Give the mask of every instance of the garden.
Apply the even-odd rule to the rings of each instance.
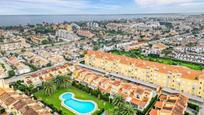
[[[22,82],[24,81],[18,81],[10,85],[15,89],[26,93],[27,95],[31,96],[37,100],[40,101],[50,108],[51,108],[53,113],[58,113],[62,115],[74,115],[74,113],[65,108],[61,105],[60,95],[66,92],[72,92],[75,96],[77,99],[86,100],[90,100],[96,102],[98,108],[94,113],[94,115],[100,115],[105,111],[109,113],[109,115],[143,115],[148,112],[151,107],[147,107],[144,111],[140,111],[136,109],[133,105],[125,101],[125,100],[122,96],[118,95],[116,95],[112,98],[110,98],[110,94],[106,93],[101,93],[99,89],[95,89],[95,90],[91,88],[86,85],[71,80],[69,76],[56,76],[54,79],[43,83],[42,86],[39,86],[35,87],[31,85],[32,86],[27,86]],[[152,103],[156,102],[154,98],[151,102]]]

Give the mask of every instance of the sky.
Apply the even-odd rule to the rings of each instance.
[[[204,12],[204,0],[0,0],[0,15],[41,15],[48,14],[46,15],[65,14],[132,14],[157,13],[187,13],[200,12]]]

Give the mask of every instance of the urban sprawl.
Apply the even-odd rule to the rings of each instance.
[[[63,101],[63,96],[59,96],[67,91],[73,93],[75,98],[82,100],[89,100],[93,101],[95,109],[88,113],[95,115],[204,115],[204,15],[177,15],[179,16],[157,17],[153,18],[149,17],[130,19],[126,19],[103,21],[94,21],[68,22],[53,24],[45,23],[33,25],[29,24],[25,26],[4,26],[0,27],[0,114],[5,115],[69,115],[79,114],[78,109]],[[85,109],[82,109],[81,113],[86,113]]]

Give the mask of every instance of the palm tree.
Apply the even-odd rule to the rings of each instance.
[[[63,88],[67,88],[71,86],[72,85],[72,81],[71,81],[69,76],[64,76],[62,77],[63,81],[62,86]]]
[[[69,76],[58,76],[54,79],[54,83],[56,83],[57,87],[60,88],[66,88],[70,86],[72,85],[70,84],[72,84]]]
[[[113,112],[113,115],[122,115],[120,111],[120,108],[116,106],[116,108],[115,106],[112,112]]]
[[[43,90],[45,94],[50,96],[51,95],[56,91],[56,85],[51,81],[47,82],[43,82]]]
[[[116,95],[113,99],[112,104],[116,106],[121,107],[122,106],[124,102],[124,98],[122,96],[118,95]]]
[[[63,81],[63,80],[62,76],[58,76],[54,79],[53,80],[53,81],[56,85],[59,89],[62,85]]]
[[[136,109],[135,111],[133,107],[131,104],[126,103],[126,104],[123,105],[120,109],[120,113],[123,115],[137,115]]]

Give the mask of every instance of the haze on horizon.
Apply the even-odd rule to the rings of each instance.
[[[148,13],[184,13],[203,12],[204,8],[204,0],[1,0],[0,3],[0,15],[27,15],[25,14],[34,15],[41,15],[46,14],[50,15],[55,14],[127,14]]]

